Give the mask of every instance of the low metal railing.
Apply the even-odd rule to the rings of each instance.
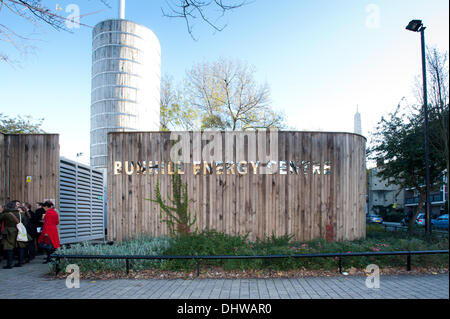
[[[60,272],[59,264],[62,259],[121,259],[126,261],[126,273],[129,274],[130,268],[130,260],[181,260],[196,260],[197,277],[200,273],[200,260],[218,260],[241,259],[269,259],[292,258],[338,258],[339,272],[342,273],[342,259],[346,257],[365,256],[369,257],[373,256],[406,255],[406,267],[407,271],[411,271],[411,255],[449,254],[449,250],[422,250],[420,251],[394,251],[372,252],[360,252],[338,253],[299,254],[295,254],[289,255],[285,254],[273,255],[202,255],[180,256],[170,256],[128,255],[66,255],[54,254],[50,255],[50,259],[55,259],[56,263],[55,268],[55,276]]]
[[[407,230],[408,232],[408,226],[396,225],[389,224],[383,223],[385,230],[387,230],[390,228],[395,230],[393,231],[398,231],[398,230],[406,232]],[[448,230],[440,229],[433,227],[432,232],[434,234],[436,234],[442,237],[447,237],[449,236],[449,232]],[[413,231],[414,233],[421,232],[425,233],[425,227],[416,227]]]

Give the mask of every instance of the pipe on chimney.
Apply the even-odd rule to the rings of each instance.
[[[125,19],[125,0],[119,0],[119,19]]]

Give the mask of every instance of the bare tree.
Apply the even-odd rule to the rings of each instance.
[[[221,25],[218,20],[225,15],[226,12],[243,6],[246,2],[246,0],[174,0],[168,0],[166,3],[167,9],[161,7],[164,16],[185,19],[188,31],[192,38],[195,39],[192,32],[193,20],[200,18],[201,21],[205,22],[216,31],[221,31],[227,25]],[[66,22],[71,21],[68,18],[58,14],[57,9],[53,10],[43,4],[41,0],[0,0],[0,12],[8,12],[26,20],[35,26],[48,25],[59,31],[66,31],[70,32]],[[23,54],[34,51],[34,46],[30,45],[31,38],[16,32],[13,27],[0,23],[0,41],[8,43],[13,46],[16,50]],[[0,61],[12,63],[17,61],[12,60],[8,54],[4,52],[0,52]],[[100,3],[111,9],[110,0],[96,0]],[[81,15],[77,18],[99,12],[102,10]],[[91,26],[77,22],[79,25],[92,28]],[[220,14],[215,15],[216,11]]]
[[[60,15],[54,10],[49,9],[47,6],[43,5],[41,0],[0,0],[0,12],[4,11],[22,18],[37,27],[42,24],[51,26],[54,30],[71,32],[67,26],[66,22],[71,20],[66,17]],[[33,45],[28,44],[32,39],[26,36],[19,34],[11,27],[4,24],[0,23],[0,41],[8,43],[21,53],[26,54],[35,49]],[[16,62],[9,57],[6,53],[0,51],[0,61],[12,63]],[[100,2],[108,6],[109,6],[106,0],[100,0]],[[78,24],[80,25],[89,27],[90,26],[80,23]]]
[[[221,59],[212,63],[205,62],[194,66],[191,70],[187,72],[186,89],[187,98],[193,109],[197,109],[202,129],[209,128],[228,130],[267,128],[285,128],[285,123],[283,114],[272,109],[270,98],[270,90],[267,84],[258,85],[254,77],[255,69],[237,60],[236,61]]]
[[[224,16],[226,12],[239,8],[247,4],[247,0],[172,0],[170,1],[166,1],[169,11],[161,9],[164,16],[174,18],[181,18],[185,20],[186,26],[189,33],[194,40],[193,31],[193,20],[198,19],[205,22],[215,30],[218,31],[222,31],[226,26],[226,24],[220,24],[218,20]]]
[[[431,81],[431,85],[429,94],[430,98],[431,115],[437,119],[439,123],[439,134],[443,143],[445,156],[447,160],[447,178],[449,171],[449,93],[448,70],[448,52],[441,52],[434,48],[428,49],[427,60],[429,71],[428,73]]]
[[[430,121],[436,120],[439,125],[435,126],[439,129],[434,131],[430,130],[431,135],[437,134],[439,139],[438,138],[439,143],[433,143],[433,140],[438,141],[435,139],[431,138],[430,146],[442,152],[443,152],[447,161],[447,179],[448,181],[449,167],[449,81],[448,56],[448,52],[444,51],[440,51],[434,47],[428,47],[426,56],[427,66],[427,79],[428,85],[427,89],[429,116],[430,114]],[[421,80],[416,78],[416,94],[420,104],[415,108],[421,109],[424,102]]]

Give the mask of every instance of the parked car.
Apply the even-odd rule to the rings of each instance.
[[[447,214],[439,216],[437,219],[432,219],[431,222],[433,227],[440,228],[449,229],[449,218],[448,214]]]
[[[367,216],[366,214],[366,223],[373,223],[382,224],[383,222],[383,218],[381,216],[372,214],[368,214]]]
[[[421,226],[425,226],[425,213],[419,213],[417,216],[415,223],[416,224]],[[404,226],[408,225],[409,223],[410,216],[408,215],[404,217],[400,222],[401,225]]]
[[[425,226],[425,213],[419,213],[416,219],[416,224],[420,225],[421,226]]]

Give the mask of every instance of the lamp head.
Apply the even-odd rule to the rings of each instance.
[[[423,26],[422,20],[411,20],[407,26],[406,25],[406,29],[412,31],[416,32],[421,31],[421,29]]]

